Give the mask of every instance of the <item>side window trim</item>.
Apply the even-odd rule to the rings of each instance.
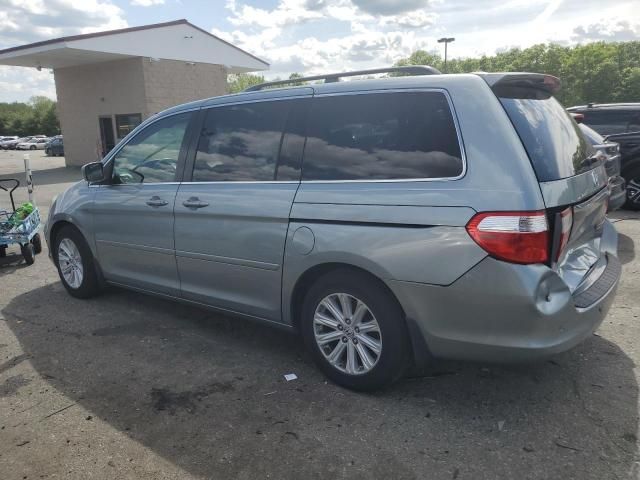
[[[198,113],[196,126],[194,127],[187,154],[181,183],[200,184],[262,184],[285,183],[300,183],[300,179],[296,180],[257,180],[252,181],[236,180],[206,181],[193,181],[193,175],[198,144],[207,114],[210,109],[221,108],[237,105],[300,99],[310,99],[314,96],[311,92],[307,94],[301,95],[259,99],[243,100],[232,102],[203,106]],[[280,140],[274,176],[277,174],[283,143],[288,131],[288,121],[291,114],[291,109],[287,115],[284,128]],[[300,160],[302,165],[302,156]]]
[[[193,134],[200,109],[200,108],[187,109],[174,112],[154,118],[146,124],[144,121],[129,134],[105,156],[102,160],[105,170],[107,180],[98,184],[90,185],[90,187],[98,187],[104,185],[112,186],[127,185],[132,184],[115,184],[111,183],[113,172],[114,160],[123,148],[127,145],[142,132],[156,123],[172,116],[188,113],[191,113],[191,117],[187,126],[179,154],[176,169],[176,178],[171,182],[140,183],[139,186],[150,185],[175,184],[179,184],[183,176],[186,156]]]
[[[462,170],[460,174],[454,177],[422,178],[382,179],[359,179],[337,180],[304,180],[301,175],[301,183],[315,183],[319,184],[334,183],[378,183],[423,182],[454,181],[462,179],[467,174],[467,158],[460,126],[456,110],[450,95],[446,89],[440,88],[409,88],[405,89],[364,90],[337,92],[316,94],[312,99],[335,96],[345,96],[366,95],[396,93],[412,93],[433,92],[442,93],[445,97],[450,110],[455,128],[462,161]],[[304,169],[304,162],[305,152],[303,152],[302,165],[302,169]],[[305,141],[305,151],[306,149],[306,139]]]

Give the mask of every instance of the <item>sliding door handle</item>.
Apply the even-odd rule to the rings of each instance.
[[[182,203],[184,207],[195,209],[206,207],[210,204],[208,203],[200,200],[199,198],[195,197],[191,197],[187,200],[186,200]]]
[[[148,200],[147,199],[146,204],[153,207],[159,207],[168,205],[168,202],[164,200],[157,196],[153,196]]]

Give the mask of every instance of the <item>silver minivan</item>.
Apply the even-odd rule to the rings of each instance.
[[[380,388],[400,377],[408,365],[424,365],[437,358],[497,361],[532,360],[569,349],[591,334],[600,325],[613,300],[621,270],[617,255],[617,233],[605,216],[608,200],[607,177],[603,165],[570,116],[554,98],[560,80],[547,75],[523,73],[443,75],[428,67],[389,70],[404,76],[337,82],[350,74],[296,80],[300,86],[261,85],[239,94],[222,96],[178,106],[151,117],[133,131],[100,162],[84,165],[84,179],[53,200],[45,235],[62,282],[72,296],[88,299],[107,283],[262,321],[299,333],[321,370],[336,383],[361,391]]]

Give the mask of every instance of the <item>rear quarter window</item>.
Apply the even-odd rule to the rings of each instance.
[[[462,154],[452,113],[446,97],[442,92],[407,92],[403,93],[374,93],[330,96],[314,98],[309,118],[302,176],[303,180],[380,180],[450,178],[460,176],[463,172]]]

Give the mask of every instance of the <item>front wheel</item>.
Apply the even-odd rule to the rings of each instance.
[[[31,150],[36,150],[36,146],[34,145],[33,145],[28,148]]]
[[[363,273],[347,270],[336,270],[320,278],[307,293],[302,307],[301,330],[306,345],[320,369],[335,383],[354,390],[369,391],[385,387],[397,380],[404,372],[408,364],[410,350],[403,312],[395,298],[380,282]]]
[[[89,247],[80,232],[71,226],[64,226],[56,236],[54,244],[54,259],[62,282],[67,291],[73,296],[79,298],[89,298],[98,294],[100,290],[99,283],[93,256]]]

